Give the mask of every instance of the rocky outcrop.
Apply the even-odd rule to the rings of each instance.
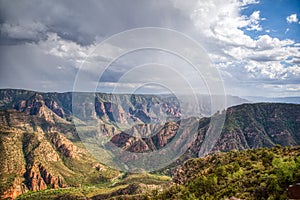
[[[79,159],[80,157],[83,153],[88,153],[85,151],[80,149],[71,142],[65,137],[57,132],[53,132],[49,134],[47,134],[47,137],[60,153],[62,153],[65,157],[75,159]]]
[[[180,125],[174,122],[170,122],[166,123],[161,131],[160,131],[152,137],[153,142],[158,149],[162,148],[163,147],[174,137],[177,132],[178,128]]]
[[[100,118],[106,120],[104,121],[109,121],[121,123],[127,123],[126,118],[126,114],[122,107],[119,105],[109,102],[101,102],[96,100],[95,103],[95,109],[97,114]]]
[[[174,122],[169,122],[164,125],[149,124],[145,124],[137,125],[128,130],[124,131],[119,134],[112,136],[111,142],[120,147],[128,151],[133,152],[138,152],[140,153],[160,149],[169,143],[172,138],[176,135],[179,126],[180,125]]]
[[[42,96],[39,94],[37,93],[28,99],[23,99],[18,102],[13,102],[15,103],[14,107],[15,109],[23,112],[27,114],[33,115],[37,115],[39,112],[41,107],[45,105],[45,103]]]
[[[64,110],[60,107],[56,101],[47,99],[46,101],[43,96],[39,93],[35,93],[34,95],[27,99],[22,99],[16,102],[14,102],[13,108],[26,114],[27,115],[34,115],[45,120],[50,123],[55,124],[56,121],[60,122],[64,120],[65,120],[65,115]]]
[[[29,175],[27,179],[29,184],[28,185],[30,189],[30,190],[34,191],[41,190],[45,190],[47,188],[47,184],[45,182],[43,178],[39,172],[39,169],[35,166],[34,166],[28,171]]]
[[[72,134],[72,126],[66,120],[61,121],[62,125],[54,124],[50,121],[46,120],[45,115],[39,116],[14,110],[0,111],[0,148],[1,152],[0,157],[0,198],[15,198],[19,195],[31,190],[33,191],[42,190],[49,188],[58,188],[65,187],[69,185],[79,184],[78,179],[87,184],[91,181],[97,180],[101,176],[103,181],[114,178],[113,174],[119,175],[112,170],[108,173],[106,167],[99,163],[90,156],[87,151],[75,145],[60,132],[57,131],[61,130],[64,133]]]
[[[63,109],[64,108],[62,108],[57,104],[59,103],[51,99],[46,99],[45,101],[45,105],[57,115],[62,118],[66,117],[65,116],[65,113]]]
[[[27,181],[28,180],[29,189],[33,191],[42,190],[47,189],[47,187],[52,187],[50,188],[56,189],[60,187],[64,187],[68,186],[63,182],[65,182],[63,178],[62,177],[58,175],[54,175],[54,174],[48,171],[48,169],[41,164],[37,164],[33,166],[29,169]]]
[[[18,196],[27,192],[28,192],[28,188],[27,187],[25,183],[24,185],[24,178],[15,178],[11,186],[12,187],[7,188],[0,196],[1,199],[10,199],[10,198],[14,199]]]

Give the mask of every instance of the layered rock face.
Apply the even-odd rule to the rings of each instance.
[[[167,121],[175,121],[182,117],[186,118],[189,116],[182,116],[182,106],[192,112],[196,110],[200,113],[195,113],[199,116],[208,116],[214,114],[217,110],[212,110],[211,99],[219,99],[215,96],[201,95],[197,96],[198,102],[195,103],[198,105],[184,105],[184,102],[180,102],[175,96],[169,95],[163,95],[157,96],[153,95],[125,94],[106,94],[98,93],[87,95],[83,95],[83,99],[72,103],[72,95],[80,96],[80,93],[45,93],[22,90],[5,89],[0,91],[0,109],[15,109],[33,115],[37,114],[41,108],[46,107],[59,117],[70,121],[72,116],[72,112],[79,113],[83,118],[92,119],[99,118],[105,122],[116,122],[122,124],[128,124],[132,125],[132,122],[141,123],[161,123],[162,120]],[[247,102],[248,101],[234,96],[226,96],[227,107]],[[185,96],[181,98],[187,99],[192,98],[189,96]],[[84,97],[92,97],[88,102]]]
[[[263,147],[271,147],[277,144],[284,146],[293,146],[300,145],[300,105],[288,104],[259,103],[257,104],[246,104],[233,107],[227,109],[227,113],[224,125],[220,135],[218,138],[213,138],[217,141],[212,149],[212,152],[219,151],[229,151],[233,149],[239,150]],[[180,121],[177,122],[167,123],[163,126],[138,125],[116,135],[112,138],[112,142],[121,147],[129,151],[140,152],[154,151],[165,146],[176,133],[180,125]],[[196,137],[190,144],[190,146],[186,154],[186,158],[194,157],[198,157],[199,152],[204,141],[207,136],[210,125],[210,118],[202,118],[200,119],[192,119],[193,123],[198,123],[197,129],[197,133],[193,133]],[[151,128],[152,130],[150,137],[146,137],[148,136],[142,133]],[[184,131],[192,133],[193,131],[189,126],[186,126]],[[142,134],[142,136],[135,134],[137,133]]]
[[[207,136],[210,125],[210,117],[185,119],[181,112],[180,104],[174,97],[146,95],[118,95],[119,101],[113,100],[117,95],[101,94],[94,94],[93,103],[83,101],[72,104],[72,93],[43,93],[21,90],[0,90],[0,185],[0,192],[1,198],[8,197],[15,197],[30,190],[39,190],[77,185],[83,183],[95,183],[94,180],[100,181],[100,177],[109,180],[118,176],[119,172],[109,169],[92,158],[83,147],[73,122],[86,126],[86,122],[80,118],[95,120],[99,123],[100,132],[109,138],[112,143],[127,151],[140,153],[159,150],[165,147],[175,138],[178,131],[182,126],[182,120],[188,120],[192,124],[197,124],[197,126],[185,127],[184,134],[194,134],[193,138],[186,153],[182,156],[182,160],[192,157],[197,157],[204,141]],[[273,146],[278,143],[283,146],[300,145],[300,106],[291,104],[279,104],[265,103],[263,104],[244,104],[227,109],[227,115],[223,129],[212,151],[228,151],[234,149],[242,149]],[[206,96],[201,103],[199,116],[209,116],[210,109],[204,101]],[[74,110],[82,115],[78,117],[72,115]],[[233,98],[232,102],[236,103],[241,102],[239,98]],[[95,132],[87,130],[89,135]],[[111,170],[111,173],[105,173],[106,170]],[[176,148],[182,148],[175,145]]]
[[[72,106],[72,93],[42,93],[20,90],[0,90],[0,123],[1,171],[1,198],[15,197],[30,190],[34,191],[76,185],[82,182],[74,181],[82,179],[83,183],[90,183],[84,179],[91,176],[90,180],[98,180],[92,176],[102,177],[101,180],[112,179],[119,175],[119,172],[107,168],[93,159],[86,150],[73,144],[80,142],[73,123],[72,109],[77,109],[85,115],[84,117],[92,119],[100,119],[102,132],[111,137],[119,133],[118,129],[112,125],[115,123],[121,123],[127,125],[133,122],[142,124],[157,120],[161,114],[173,117],[180,116],[180,110],[174,105],[162,102],[163,101],[156,97],[133,96],[125,95],[123,98],[126,105],[118,105],[110,102],[112,97],[109,95],[98,94],[95,99],[95,107],[91,107],[92,104],[85,103]],[[111,173],[106,173],[107,170],[111,170]],[[110,176],[104,175],[102,174],[110,174]]]
[[[178,129],[178,124],[174,122],[169,122],[164,125],[147,124],[139,125],[135,126],[131,129],[116,135],[112,137],[111,142],[115,144],[119,147],[131,152],[136,152],[140,153],[150,151],[154,151],[162,148],[169,143],[176,134]]]
[[[1,187],[0,194],[0,198],[16,198],[17,196],[30,190],[35,191],[50,188],[56,189],[88,182],[87,177],[102,177],[108,180],[118,176],[119,172],[112,170],[112,177],[106,177],[103,172],[110,170],[92,158],[86,150],[77,146],[65,136],[77,137],[72,124],[61,118],[51,111],[43,104],[39,104],[38,108],[33,116],[25,112],[31,109],[26,109],[22,112],[14,110],[10,110],[0,111],[0,147],[1,151],[0,158],[0,169],[1,173],[0,180]]]

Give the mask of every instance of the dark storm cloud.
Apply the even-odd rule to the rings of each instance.
[[[96,38],[103,39],[108,37],[113,34],[129,29],[133,28],[149,26],[158,26],[183,30],[191,29],[193,24],[188,17],[174,7],[172,3],[168,1],[129,0],[125,1],[113,0],[102,0],[74,1],[70,0],[58,1],[45,1],[31,0],[19,1],[15,0],[7,1],[2,0],[0,5],[1,19],[1,44],[13,44],[26,42],[30,41],[34,42],[45,39],[47,32],[51,32],[55,33],[63,39],[70,40],[82,45],[88,45],[95,41]]]
[[[170,28],[187,32],[195,32],[193,23],[190,19],[189,14],[185,14],[179,10],[175,8],[171,1],[163,0],[128,0],[124,1],[116,0],[94,0],[80,1],[66,0],[62,1],[56,0],[51,1],[43,0],[0,0],[0,49],[1,66],[0,83],[1,87],[13,87],[18,88],[22,87],[40,90],[55,90],[59,91],[72,90],[73,85],[77,70],[76,55],[69,59],[69,55],[75,54],[86,46],[93,45],[119,32],[133,28],[152,26],[159,27]],[[117,81],[126,68],[125,64],[118,63],[116,67],[112,67],[106,71],[101,80],[104,81]],[[52,49],[61,51],[62,47],[67,45],[66,56],[59,56],[61,52],[55,53],[49,53]],[[52,34],[57,35],[60,40],[52,44],[48,36]],[[73,50],[68,47],[73,43],[80,45]],[[60,46],[59,42],[67,42]]]

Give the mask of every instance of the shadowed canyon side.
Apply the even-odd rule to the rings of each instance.
[[[300,105],[290,104],[259,103],[255,104],[245,104],[233,107],[227,109],[226,119],[219,139],[217,137],[217,142],[212,151],[229,151],[233,149],[239,150],[263,147],[271,147],[277,144],[284,146],[293,146],[300,145]],[[134,147],[136,152],[142,152],[153,151],[162,147],[175,135],[177,130],[180,125],[180,121],[177,122],[167,123],[157,132],[157,134],[149,138],[134,137],[133,132],[146,125],[141,125],[135,126],[131,129],[116,135],[112,138],[112,142],[121,147],[130,151]],[[191,157],[198,157],[198,153],[206,134],[210,124],[210,118],[200,118],[199,123],[197,137],[188,150]]]
[[[123,104],[115,104],[112,100],[112,94],[95,94],[95,109],[88,104],[72,105],[72,93],[44,93],[22,90],[8,90],[0,90],[0,144],[1,152],[0,156],[1,186],[0,194],[2,198],[9,197],[14,198],[23,193],[53,188],[77,187],[87,184],[100,184],[114,180],[121,176],[120,172],[103,165],[93,158],[81,143],[73,122],[80,119],[72,117],[72,106],[81,111],[87,117],[100,119],[102,133],[108,136],[115,145],[127,151],[140,153],[159,150],[165,147],[174,139],[182,121],[181,117],[180,106],[174,98],[149,95],[120,95]],[[212,151],[229,151],[233,149],[239,150],[262,147],[271,147],[277,144],[284,146],[291,146],[300,145],[300,105],[288,104],[260,103],[256,104],[244,104],[228,108],[225,123],[221,135]],[[179,160],[183,161],[193,157],[197,158],[209,126],[210,118],[205,111],[202,118],[188,118],[193,123],[199,124],[195,136],[187,151]],[[162,124],[158,124],[160,115],[167,116],[168,121]],[[115,123],[125,124],[126,129],[122,130]],[[136,122],[132,127],[131,121]],[[187,128],[186,133],[191,131]]]

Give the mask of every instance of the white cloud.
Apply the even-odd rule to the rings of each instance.
[[[294,41],[290,40],[291,39],[280,40],[277,38],[273,38],[268,35],[261,35],[263,36],[259,36],[258,40],[255,41],[257,49],[260,50],[275,49],[275,48],[279,49],[279,48],[294,44]]]
[[[297,14],[292,14],[286,18],[287,22],[290,23],[297,23],[298,21]]]
[[[254,11],[249,17],[240,15],[240,10],[248,5],[245,1],[242,5],[240,1],[231,1],[230,3],[216,0],[209,1],[200,1],[194,7],[195,9],[191,17],[199,31],[205,39],[202,40],[212,59],[221,70],[228,87],[235,88],[242,82],[247,82],[253,84],[269,84],[270,81],[277,81],[279,85],[284,85],[288,83],[299,83],[300,77],[300,66],[297,59],[300,55],[300,49],[298,44],[294,45],[295,41],[288,39],[281,40],[267,34],[258,36],[255,40],[244,33],[243,29],[259,31],[263,30],[259,22],[266,19],[260,17],[260,11]],[[233,85],[227,84],[231,82]],[[266,30],[266,33],[271,32]]]
[[[257,0],[241,0],[241,6],[246,6],[252,4],[257,4],[261,1]]]
[[[260,11],[254,11],[250,16],[248,22],[249,23],[247,29],[248,30],[262,31],[262,28],[260,24],[258,23],[262,20],[264,20],[264,18],[260,18]]]
[[[48,33],[47,35],[47,39],[45,40],[41,40],[40,42],[36,44],[37,48],[41,49],[45,54],[47,54],[61,58],[70,62],[74,65],[73,66],[78,68],[86,58],[91,50],[94,46],[95,45],[83,46],[82,46],[72,41],[65,40],[63,39],[55,33]]]
[[[288,31],[289,32],[290,29],[288,27],[285,31],[285,35]]]
[[[300,90],[300,85],[296,84],[298,85],[287,85],[287,89],[286,87],[287,91],[295,92],[299,92]]]

